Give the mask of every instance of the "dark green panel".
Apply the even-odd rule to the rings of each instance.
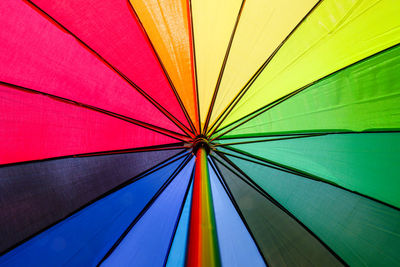
[[[339,266],[342,264],[321,243],[292,218],[262,195],[247,184],[236,175],[217,161],[216,162],[217,166],[228,186],[260,248],[269,266]]]
[[[234,157],[227,157],[255,182],[288,210],[310,229],[351,266],[400,266],[400,211],[372,200],[325,183],[318,182],[285,172],[277,170]]]

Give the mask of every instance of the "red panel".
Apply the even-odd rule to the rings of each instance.
[[[165,108],[171,112],[179,120],[187,125],[187,121],[154,53],[149,43],[135,17],[127,0],[120,1],[110,0],[71,0],[65,1],[43,0],[33,0],[32,2],[38,6],[75,35],[126,76],[146,92]]]
[[[0,2],[0,10],[7,10],[6,14],[0,16],[0,39],[2,40],[0,48],[0,80],[9,83],[48,93],[98,107],[171,130],[180,132],[179,128],[165,116],[152,104],[140,94],[129,84],[82,45],[77,42],[75,38],[61,30],[31,7],[22,1],[4,0]]]
[[[42,95],[29,93],[12,88],[0,85],[0,164],[61,156],[82,153],[130,148],[163,144],[176,142],[176,140],[169,137],[136,125],[87,109],[71,104],[59,101]]]

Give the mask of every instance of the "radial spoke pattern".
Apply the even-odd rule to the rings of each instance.
[[[400,6],[397,0],[298,0],[61,0],[2,0],[0,7],[0,266],[314,266],[400,266],[400,74]]]

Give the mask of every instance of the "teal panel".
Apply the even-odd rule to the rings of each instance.
[[[351,134],[335,134],[313,137],[309,137],[286,140],[236,145],[232,145],[231,147],[252,155],[269,160],[303,171],[330,181],[346,188],[377,199],[400,208],[400,181],[399,177],[400,169],[400,133],[353,133]]]

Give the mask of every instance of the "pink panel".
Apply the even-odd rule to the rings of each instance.
[[[0,3],[0,21],[0,80],[9,83],[56,95],[101,108],[168,129],[178,132],[182,131],[165,116],[153,105],[117,74],[71,36],[56,26],[23,1],[3,0]]]
[[[152,97],[165,108],[171,112],[176,118],[187,125],[186,119],[154,53],[133,13],[127,0],[70,0],[66,1],[44,0],[35,0],[31,1],[52,17],[75,35],[115,67]]]
[[[32,94],[12,88],[0,85],[0,164],[39,159],[82,153],[122,149],[178,142],[175,139],[115,118],[71,104],[66,103],[38,94]]]

